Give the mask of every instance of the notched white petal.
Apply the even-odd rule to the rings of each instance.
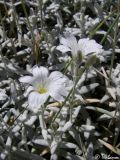
[[[48,73],[48,69],[46,67],[40,66],[41,67],[35,66],[32,71],[33,75],[33,76],[38,77],[38,76],[41,77],[47,77],[49,72]]]

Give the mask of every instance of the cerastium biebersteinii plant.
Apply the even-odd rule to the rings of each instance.
[[[63,148],[63,142],[61,141],[64,134],[66,132],[71,128],[77,117],[81,108],[81,104],[85,102],[84,101],[81,95],[84,89],[85,93],[97,87],[98,85],[99,84],[95,84],[89,86],[90,88],[89,89],[85,91],[85,89],[81,88],[80,83],[81,84],[82,84],[84,80],[84,76],[86,69],[95,63],[95,55],[102,52],[102,46],[98,44],[93,40],[85,39],[81,39],[78,44],[76,39],[74,36],[70,35],[70,39],[63,39],[63,44],[67,45],[66,48],[68,50],[66,51],[71,51],[73,60],[72,58],[73,63],[70,65],[78,72],[74,72],[73,79],[71,80],[64,75],[60,72],[58,71],[54,71],[49,74],[49,73],[48,69],[42,66],[38,67],[39,66],[34,66],[31,70],[31,76],[24,76],[19,79],[20,81],[21,82],[28,86],[25,95],[29,96],[28,97],[28,104],[27,109],[29,110],[38,117],[39,117],[40,125],[42,131],[42,135],[44,139],[44,142],[48,147],[51,153],[51,159],[56,159],[58,156],[59,148]],[[79,55],[80,53],[82,57],[84,53],[86,55],[89,53],[94,53],[94,56],[90,56],[87,60],[84,65],[81,69],[80,71],[80,65],[77,69],[75,63],[79,63]],[[71,148],[75,148],[78,147],[71,143],[69,146],[69,143],[65,145],[67,145]],[[40,144],[41,142],[38,138],[36,141],[36,139],[32,141],[37,144]],[[56,48],[59,49],[64,47],[66,46],[60,46]],[[79,97],[83,102],[82,103],[78,101]],[[51,112],[46,111],[51,109]],[[94,48],[90,46],[93,44]],[[82,90],[80,92],[79,86]],[[57,108],[58,105],[61,108]],[[48,120],[49,118],[49,122],[47,122]],[[68,49],[67,46],[69,47]]]

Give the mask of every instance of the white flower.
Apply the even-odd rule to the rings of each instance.
[[[72,55],[73,56],[77,56],[78,52],[80,52],[84,55],[87,56],[89,54],[94,53],[98,54],[102,52],[103,52],[102,46],[99,44],[94,40],[90,40],[89,38],[85,38],[81,39],[77,42],[76,38],[72,35],[67,35],[65,38],[61,37],[60,40],[61,45],[59,45],[56,49],[62,52],[63,53],[67,53],[65,52],[71,51]]]
[[[31,85],[28,89],[27,92],[29,92],[28,99],[29,109],[36,112],[37,111],[38,111],[42,104],[43,105],[45,103],[49,96],[50,96],[54,99],[59,102],[64,101],[64,96],[68,95],[67,94],[67,91],[65,87],[65,83],[67,79],[61,72],[56,71],[52,72],[49,76],[49,72],[47,68],[40,66],[42,67],[35,66],[34,68],[33,66],[32,72],[33,76],[25,76],[20,78],[20,82],[25,83],[27,83]]]

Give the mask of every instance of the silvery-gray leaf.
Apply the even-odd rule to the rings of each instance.
[[[81,30],[79,28],[75,28],[71,27],[73,28],[67,27],[65,28],[65,32],[67,32],[71,33],[76,36],[77,35],[81,36],[79,35],[81,35]]]
[[[52,154],[50,158],[50,160],[58,160],[58,155],[56,154]]]
[[[112,87],[113,88],[107,88],[108,93],[111,95],[114,100],[116,100],[116,89]]]
[[[10,85],[11,95],[11,99],[15,105],[15,101],[17,100],[17,95],[16,86],[14,81],[12,81]]]
[[[45,140],[49,139],[48,138],[48,133],[46,129],[42,128],[42,135]]]
[[[70,122],[72,121],[68,121],[68,123],[67,121],[62,129],[62,132],[65,132],[70,129],[70,127],[74,124]]]
[[[59,108],[50,106],[50,108],[48,105],[47,109],[57,113],[59,110]]]
[[[6,92],[4,89],[0,89],[0,101],[4,101],[8,99],[8,95],[7,97]]]
[[[60,11],[57,11],[56,14],[57,20],[57,24],[60,29],[62,29],[63,26],[63,22],[62,15]]]
[[[78,131],[73,127],[71,127],[69,131],[69,134],[72,136],[79,146],[80,146],[81,143],[80,138],[79,131]]]
[[[27,119],[24,123],[29,126],[32,126],[36,120],[37,118],[37,116],[35,115],[33,116],[29,116],[31,117]]]
[[[109,102],[109,106],[112,107],[116,108],[117,104],[114,102]]]
[[[94,149],[92,148],[94,148],[92,143],[91,142],[88,146],[87,151],[86,155],[87,153],[87,160],[93,160],[93,153]]]
[[[44,139],[35,139],[31,141],[34,143],[42,146],[49,146],[49,143]]]
[[[85,139],[88,140],[90,136],[90,132],[86,132],[85,130],[84,135]]]
[[[78,90],[77,93],[75,95],[76,99],[80,101],[80,102],[84,104],[85,102],[85,101],[81,95],[79,94],[81,94]]]
[[[8,136],[7,139],[5,149],[1,154],[0,156],[3,160],[7,158],[6,157],[10,154],[10,148],[12,143],[12,139],[11,136]]]
[[[105,114],[101,115],[98,119],[98,121],[103,121],[101,120],[105,121],[103,120],[108,120],[112,118],[111,116]],[[119,115],[118,111],[116,114],[116,111],[112,111],[111,114],[114,118],[115,115]]]
[[[9,111],[9,113],[8,111],[4,117],[4,122],[7,123],[11,115],[11,111]]]
[[[86,160],[81,156],[80,156],[72,154],[71,153],[64,150],[61,150],[61,153],[62,157],[63,157],[69,160]]]
[[[100,103],[103,103],[107,101],[110,97],[110,95],[106,94],[105,94],[100,101]]]
[[[36,155],[38,154],[28,153],[28,151],[18,149],[18,150],[13,151],[11,154],[11,158],[14,159],[14,158],[18,160],[24,159],[28,159],[29,156],[29,159],[40,160],[47,160],[39,155],[40,156]]]
[[[83,94],[87,93],[92,90],[99,86],[99,83],[93,83],[95,84],[91,84],[86,86],[82,86],[80,90],[80,93]]]
[[[61,143],[60,141],[59,147],[61,148],[65,148],[74,149],[78,146],[77,145],[73,143],[67,142],[62,141]]]
[[[55,153],[58,146],[59,145],[57,141],[53,140],[50,147],[51,154],[54,154]]]
[[[120,53],[120,49],[115,49],[115,51],[116,53]]]
[[[20,129],[21,131],[21,127],[20,124],[17,124],[17,126],[16,124],[12,130],[13,133],[17,133]]]
[[[14,54],[14,57],[26,56],[30,54],[31,50],[32,49],[28,48],[27,49],[17,52],[15,56]]]
[[[82,125],[80,128],[85,131],[89,131],[88,132],[95,129],[95,126],[89,125]]]

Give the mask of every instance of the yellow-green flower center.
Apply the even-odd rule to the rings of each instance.
[[[40,87],[36,90],[41,94],[43,94],[47,92],[47,89],[43,87]]]

